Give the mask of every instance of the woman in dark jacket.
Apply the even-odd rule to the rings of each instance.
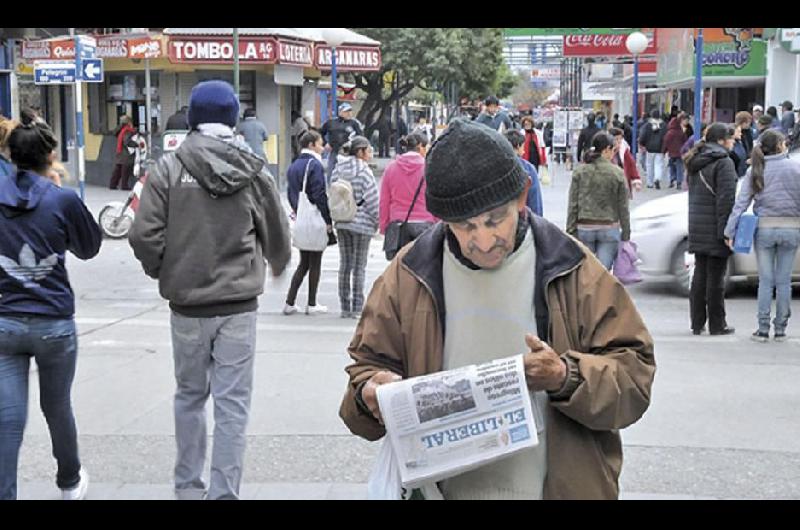
[[[684,159],[687,170],[689,189],[689,252],[695,254],[695,268],[690,293],[690,309],[692,330],[695,335],[701,335],[707,320],[710,335],[725,335],[734,333],[734,328],[727,326],[724,303],[725,272],[731,251],[725,242],[724,229],[734,204],[737,178],[734,162],[728,155],[734,144],[734,128],[727,124],[715,123],[706,128],[705,139],[700,141],[689,151]]]
[[[66,269],[67,250],[83,261],[93,258],[99,251],[103,235],[93,217],[76,193],[56,186],[45,177],[54,161],[58,142],[52,130],[43,122],[23,117],[23,124],[13,129],[7,140],[10,157],[16,168],[15,174],[0,178],[0,356],[0,500],[16,499],[17,493],[17,474],[19,454],[28,414],[28,387],[31,360],[36,361],[39,384],[39,403],[47,422],[52,445],[52,453],[57,462],[56,482],[64,500],[80,500],[86,496],[89,478],[80,461],[76,423],[71,404],[71,394],[78,352],[77,336],[74,317],[75,297]]]
[[[682,113],[670,121],[668,127],[664,140],[662,149],[668,158],[668,166],[670,174],[670,188],[675,187],[681,190],[683,183],[683,163],[680,152],[681,148],[686,141],[687,137],[684,131],[683,124],[686,120],[686,115]]]
[[[296,216],[299,194],[303,188],[303,182],[307,172],[306,193],[310,202],[318,208],[327,226],[328,233],[332,235],[333,231],[328,205],[325,174],[320,155],[324,151],[322,135],[315,131],[308,131],[300,136],[299,145],[301,149],[300,155],[290,166],[287,172],[288,189],[287,194],[293,212]],[[306,314],[311,315],[327,312],[327,307],[317,304],[316,296],[321,274],[321,262],[323,251],[312,251],[300,249],[300,262],[292,278],[283,311],[286,316],[299,312],[295,302],[299,288],[308,272],[309,275],[309,288]]]

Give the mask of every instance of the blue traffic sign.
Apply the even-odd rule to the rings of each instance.
[[[54,62],[40,62],[38,61],[34,63],[34,82],[39,85],[54,84],[71,84],[75,82],[76,74],[75,64],[71,62],[64,62],[60,63]]]
[[[81,62],[80,80],[87,82],[101,82],[104,80],[103,67],[103,59],[83,59]]]

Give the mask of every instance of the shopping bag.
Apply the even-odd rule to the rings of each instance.
[[[538,173],[541,185],[548,186],[551,184],[551,178],[549,173],[548,166],[540,166]]]
[[[753,243],[754,237],[758,223],[758,216],[751,213],[743,213],[738,222],[734,239],[733,252],[746,254],[750,253]]]
[[[311,251],[322,251],[328,246],[328,239],[327,226],[317,207],[310,202],[306,193],[306,183],[310,161],[306,167],[302,189],[298,195],[298,201],[297,214],[292,233],[293,245],[300,250]]]
[[[396,463],[394,451],[387,434],[383,439],[382,444],[368,479],[368,500],[443,500],[443,496],[435,483],[422,485],[420,488],[410,489],[402,487],[399,468]]]
[[[640,261],[638,257],[636,245],[631,241],[622,241],[619,246],[618,253],[613,266],[613,274],[625,285],[641,282],[642,276],[637,266]]]

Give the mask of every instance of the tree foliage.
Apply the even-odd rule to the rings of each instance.
[[[367,97],[357,117],[364,124],[368,136],[382,117],[389,116],[392,103],[409,96],[413,90],[442,93],[455,85],[456,97],[467,96],[473,98],[495,93],[500,97],[508,96],[515,85],[513,75],[505,64],[503,58],[503,34],[501,28],[353,28],[353,30],[381,42],[382,66],[379,72],[360,72],[351,74],[357,87],[366,92]]]

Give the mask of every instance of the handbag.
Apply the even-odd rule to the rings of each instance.
[[[619,246],[618,253],[613,265],[613,275],[618,278],[621,283],[625,285],[641,282],[643,278],[637,266],[640,261],[638,257],[636,244],[631,241],[623,241]]]
[[[387,260],[392,260],[399,250],[409,243],[413,241],[418,237],[434,223],[427,222],[409,222],[409,219],[421,190],[424,179],[424,175],[420,181],[411,204],[404,221],[395,221],[389,224],[385,233],[383,249],[385,253]]]
[[[734,238],[733,252],[738,253],[749,254],[752,248],[754,238],[758,224],[758,216],[751,213],[743,213],[738,221]]]
[[[302,189],[298,196],[298,203],[296,220],[293,227],[292,232],[293,245],[300,250],[309,251],[323,251],[328,245],[329,240],[326,223],[317,207],[309,201],[306,191],[307,178],[311,161],[306,165]]]

